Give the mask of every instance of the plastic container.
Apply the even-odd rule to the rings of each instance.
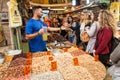
[[[43,41],[47,41],[48,39],[47,31],[47,27],[45,26],[41,27],[44,29],[44,33],[42,35]]]
[[[12,55],[10,56],[15,55],[21,54],[22,50],[10,50],[9,52],[8,50],[8,55]]]

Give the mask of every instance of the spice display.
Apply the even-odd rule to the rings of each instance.
[[[64,79],[63,78],[63,77],[60,72],[56,71],[52,72],[54,71],[49,71],[51,72],[47,72],[39,74],[35,75],[37,74],[33,74],[32,73],[31,78],[30,80],[66,80]]]
[[[17,58],[11,62],[10,67],[18,66],[21,65],[25,65],[26,63],[26,58],[25,58],[19,57],[21,58]]]

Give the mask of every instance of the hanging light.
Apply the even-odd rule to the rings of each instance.
[[[89,4],[90,2],[90,0],[86,0],[86,4]]]
[[[72,6],[76,6],[76,0],[72,0]]]

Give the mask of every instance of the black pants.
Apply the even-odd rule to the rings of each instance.
[[[106,66],[110,67],[112,65],[109,64],[110,54],[99,54],[99,60]]]

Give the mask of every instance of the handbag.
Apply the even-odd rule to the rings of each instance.
[[[81,41],[84,42],[88,42],[90,39],[90,37],[86,31],[84,27],[84,31],[81,32]],[[90,29],[92,23],[90,22],[89,22],[84,26],[87,27],[89,26]]]
[[[86,31],[84,31],[86,30],[82,31],[81,36],[81,41],[84,42],[88,42],[90,39],[90,37]]]

